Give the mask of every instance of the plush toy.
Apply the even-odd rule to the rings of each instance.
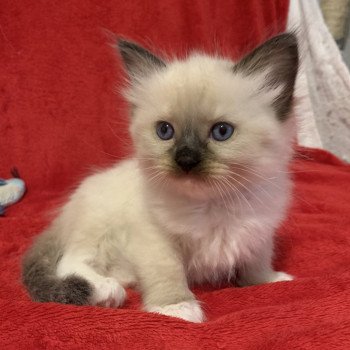
[[[5,180],[0,178],[0,215],[4,215],[5,207],[13,204],[20,200],[23,196],[26,190],[25,183],[20,177],[18,172],[16,168],[13,168],[11,171],[13,178]]]

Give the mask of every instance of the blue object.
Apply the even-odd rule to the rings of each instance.
[[[26,190],[25,182],[19,178],[18,172],[15,168],[11,171],[14,178],[8,179],[0,179],[0,215],[4,215],[5,207],[9,206],[19,201],[23,196]]]

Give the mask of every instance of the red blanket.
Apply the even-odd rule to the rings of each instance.
[[[5,177],[13,165],[17,166],[30,189],[23,201],[7,210],[7,216],[0,219],[0,349],[305,349],[350,349],[350,294],[348,287],[350,280],[350,169],[331,155],[322,151],[301,149],[292,169],[296,183],[294,203],[288,219],[280,230],[277,248],[276,267],[296,276],[296,281],[244,288],[229,286],[196,288],[196,293],[206,311],[208,322],[194,325],[181,320],[141,312],[139,295],[129,290],[129,299],[123,310],[34,303],[30,301],[20,282],[20,258],[32,239],[50,220],[49,211],[56,207],[72,186],[93,167],[106,165],[130,152],[125,121],[126,109],[120,97],[114,93],[115,84],[121,83],[122,74],[104,33],[106,29],[177,54],[194,47],[210,50],[221,48],[233,57],[237,57],[267,36],[284,28],[288,3],[282,0],[225,0],[221,1],[187,0],[120,1],[116,0],[62,0],[56,1],[2,0],[0,19],[0,176]]]

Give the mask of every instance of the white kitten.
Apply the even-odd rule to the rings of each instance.
[[[298,50],[294,34],[281,34],[260,46],[238,63],[208,55],[194,54],[183,60],[165,62],[134,43],[120,40],[118,47],[129,74],[131,83],[126,96],[133,109],[130,130],[136,150],[136,157],[87,178],[73,194],[55,221],[38,239],[23,260],[23,281],[34,300],[119,307],[125,300],[125,286],[135,286],[140,289],[146,310],[198,322],[203,321],[204,315],[189,287],[190,283],[212,282],[236,276],[240,285],[248,285],[289,280],[293,279],[288,274],[274,271],[272,267],[274,233],[284,218],[290,196],[291,184],[287,170],[295,134],[294,120],[290,115],[295,79],[298,67]]]

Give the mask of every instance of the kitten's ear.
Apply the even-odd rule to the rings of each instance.
[[[273,98],[272,105],[276,112],[278,118],[282,121],[287,119],[291,108],[296,76],[297,75],[299,62],[297,37],[292,33],[284,33],[270,39],[246,56],[234,66],[234,72],[243,74],[246,76],[263,76],[263,84],[259,88],[263,90],[274,90],[278,92]]]
[[[118,39],[118,49],[128,73],[131,78],[133,79],[146,76],[157,70],[165,68],[166,66],[165,62],[153,54],[149,51],[135,43],[122,39]]]

